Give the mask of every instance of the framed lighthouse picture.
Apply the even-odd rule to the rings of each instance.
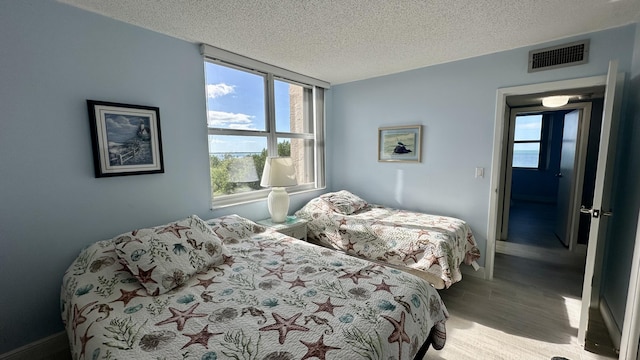
[[[385,162],[421,162],[421,146],[421,125],[412,125],[410,126],[382,127],[378,129],[378,161]]]
[[[90,123],[93,151],[95,177],[105,177],[160,173],[164,173],[160,125],[159,108],[156,107],[87,100]]]

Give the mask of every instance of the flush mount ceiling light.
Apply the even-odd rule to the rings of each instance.
[[[568,102],[570,97],[566,95],[561,95],[559,96],[552,96],[546,97],[542,99],[542,105],[546,107],[558,107],[566,105]]]

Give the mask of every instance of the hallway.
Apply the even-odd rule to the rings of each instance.
[[[529,202],[512,200],[510,209],[508,233],[508,242],[526,245],[530,245],[547,249],[566,249],[555,234],[557,208],[555,204],[536,202]]]

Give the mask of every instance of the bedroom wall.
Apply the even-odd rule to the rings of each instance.
[[[635,26],[636,33],[631,71],[627,75],[626,99],[625,103],[626,113],[621,122],[618,152],[618,164],[614,178],[614,184],[615,192],[612,201],[613,216],[610,223],[608,241],[606,246],[603,275],[602,297],[604,298],[619,329],[622,330],[629,279],[636,234],[638,215],[640,207],[640,186],[638,186],[640,177],[640,125],[640,25]]]
[[[268,216],[265,201],[210,211],[203,68],[197,45],[143,29],[51,1],[0,1],[0,148],[0,305],[0,354],[63,330],[59,312],[59,291],[63,272],[84,246],[135,228],[156,225],[194,214],[207,218],[233,212],[255,220]],[[372,202],[461,217],[468,220],[476,233],[482,251],[485,247],[496,88],[500,87],[603,74],[609,57],[619,57],[622,69],[629,70],[635,28],[630,26],[591,34],[591,53],[588,65],[527,75],[525,48],[337,86],[327,94],[327,188],[331,190],[348,189]],[[166,169],[164,174],[95,179],[85,99],[159,106]],[[423,162],[419,164],[377,163],[377,127],[423,123]],[[297,209],[319,192],[293,195],[291,209]],[[634,124],[633,147],[636,154],[640,143],[638,126]],[[485,178],[474,179],[474,167],[485,167]],[[633,175],[638,179],[637,160],[629,159],[636,166]]]
[[[63,330],[59,309],[59,293],[63,273],[82,248],[89,244],[136,228],[158,225],[194,214],[206,219],[234,212],[254,220],[269,217],[265,201],[213,211],[209,209],[209,187],[203,61],[197,45],[136,27],[52,1],[2,1],[0,6],[0,181],[0,354]],[[86,99],[155,106],[159,107],[163,142],[165,173],[159,174],[95,179],[94,174]],[[291,209],[298,209],[318,192],[292,196]]]
[[[496,104],[496,92],[498,88],[606,74],[609,60],[618,57],[621,71],[629,72],[634,41],[635,25],[622,27],[530,47],[517,49],[366,80],[334,86],[332,119],[327,138],[328,160],[334,173],[332,189],[348,189],[374,203],[458,217],[466,220],[473,229],[481,251],[486,250],[492,152]],[[421,163],[389,163],[377,161],[377,128],[383,126],[394,126],[423,124],[423,159]],[[591,39],[589,63],[582,65],[527,74],[527,56],[529,50],[585,38]],[[474,178],[476,166],[484,168],[485,178]],[[484,257],[478,262],[484,266]]]

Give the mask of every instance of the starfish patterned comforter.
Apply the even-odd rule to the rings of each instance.
[[[439,289],[450,286],[461,279],[460,264],[464,263],[470,265],[481,256],[471,229],[465,221],[455,218],[401,210],[370,204],[346,190],[324,194],[311,200],[294,215],[308,221],[308,236],[310,240],[324,246],[341,250],[348,254],[424,273],[422,277],[426,279]]]
[[[314,359],[422,359],[429,346],[439,350],[445,343],[445,324],[448,314],[436,290],[426,281],[407,273],[301,241],[267,229],[235,214],[205,221],[195,216],[162,226],[130,232],[85,248],[65,273],[61,290],[61,310],[74,359],[240,359],[273,360]]]

